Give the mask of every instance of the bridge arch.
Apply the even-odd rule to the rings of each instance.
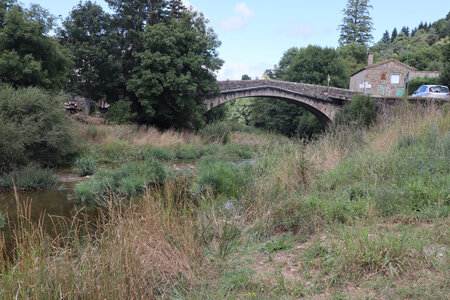
[[[221,93],[217,96],[204,101],[207,106],[207,111],[219,105],[236,99],[254,97],[274,98],[286,101],[303,107],[315,115],[323,123],[327,125],[334,120],[335,114],[339,111],[342,106],[342,101],[340,100],[319,97],[318,95],[312,95],[292,90],[288,88],[266,84],[261,84],[248,87],[242,87],[235,89],[221,89]]]

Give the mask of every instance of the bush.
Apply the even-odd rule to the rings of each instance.
[[[4,181],[0,182],[0,189],[10,189],[14,187],[27,190],[40,190],[48,188],[56,185],[58,181],[57,177],[54,174],[53,170],[46,168],[41,168],[36,164],[32,163],[25,167],[12,171],[4,176]]]
[[[0,85],[0,158],[0,172],[6,172],[18,167],[26,165],[31,162],[35,162],[44,166],[56,166],[64,163],[74,155],[77,151],[73,133],[70,129],[68,121],[64,116],[63,103],[64,101],[62,97],[49,94],[38,88],[23,88],[16,90],[10,86],[4,85]]]
[[[84,155],[80,157],[76,160],[74,165],[74,169],[77,174],[81,176],[93,175],[97,167],[97,163],[95,158],[92,155],[88,154],[89,155]]]
[[[377,113],[377,106],[372,100],[370,96],[361,95],[357,95],[352,98],[349,104],[345,105],[340,112],[338,112],[335,118],[335,123],[337,124],[352,125],[358,127],[363,126],[367,127],[371,125],[376,119]]]
[[[132,102],[131,101],[127,101],[122,99],[117,102],[113,103],[108,110],[108,112],[106,116],[109,121],[113,124],[124,124],[132,122],[136,117],[138,113],[132,113],[131,110],[131,106]]]
[[[420,78],[416,78],[412,79],[408,82],[408,94],[411,95],[421,86],[423,85],[434,84],[439,84],[439,78],[435,78],[424,77]]]

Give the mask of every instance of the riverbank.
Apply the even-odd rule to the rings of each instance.
[[[56,238],[47,236],[38,224],[30,225],[24,213],[16,234],[16,251],[14,261],[2,261],[0,293],[8,297],[54,298],[58,297],[87,299],[94,298],[201,298],[210,299],[233,298],[370,298],[445,298],[448,293],[448,275],[449,225],[448,214],[450,182],[449,167],[450,120],[448,111],[418,110],[403,106],[392,115],[381,117],[378,123],[367,130],[344,127],[329,131],[310,143],[263,135],[236,131],[212,138],[193,136],[185,139],[193,142],[171,144],[153,139],[153,146],[139,145],[131,130],[121,138],[112,138],[106,134],[101,138],[91,133],[96,129],[118,133],[117,128],[89,129],[94,145],[92,154],[113,161],[135,160],[146,148],[163,156],[168,153],[201,153],[195,174],[187,171],[181,176],[167,176],[163,182],[149,186],[137,202],[123,194],[112,191],[101,195],[106,210],[94,225],[79,216],[71,221],[66,234]],[[223,159],[226,153],[239,153],[250,148],[254,164],[236,165]]]

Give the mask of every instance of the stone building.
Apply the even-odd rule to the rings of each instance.
[[[373,53],[369,53],[368,62],[367,66],[351,75],[350,80],[350,90],[372,95],[377,96],[396,96],[400,97],[404,95],[405,83],[405,74],[408,73],[408,80],[419,77],[439,77],[440,72],[430,71],[419,71],[411,66],[406,67],[406,65],[397,60],[393,59],[386,60],[375,64],[373,64]]]

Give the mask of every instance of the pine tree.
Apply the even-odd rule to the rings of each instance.
[[[387,29],[383,35],[382,39],[380,40],[384,43],[389,43],[390,41],[390,36],[388,30],[387,32]]]
[[[404,35],[409,36],[409,27],[403,26],[401,31]]]
[[[342,23],[339,27],[341,30],[341,32],[339,40],[340,46],[348,45],[353,42],[355,42],[360,45],[367,45],[373,38],[372,33],[373,27],[373,23],[371,18],[369,14],[369,8],[373,7],[369,4],[370,0],[348,0],[346,8],[343,10],[344,16]]]
[[[397,36],[397,30],[395,27],[391,35],[391,42],[393,42]]]

